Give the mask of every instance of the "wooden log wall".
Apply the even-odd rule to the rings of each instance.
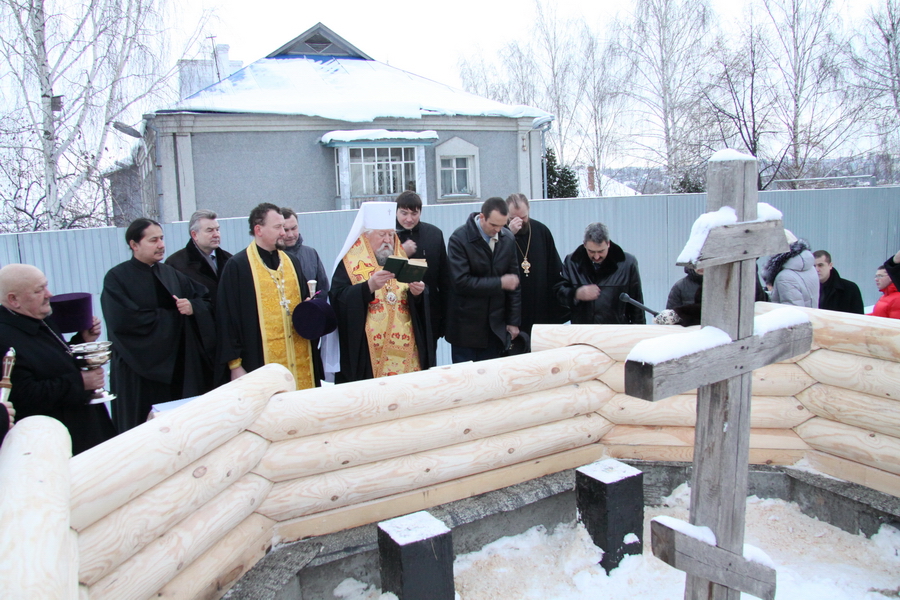
[[[645,338],[684,332],[680,327],[650,326],[536,326],[531,355],[437,368],[426,372],[297,392],[287,370],[270,365],[70,460],[62,454],[63,469],[52,487],[25,492],[40,500],[22,501],[22,486],[38,469],[35,461],[60,462],[60,453],[46,451],[48,432],[29,433],[29,427],[54,428],[54,420],[16,426],[0,452],[0,518],[4,532],[0,553],[22,567],[0,572],[2,590],[23,590],[20,597],[73,599],[218,598],[276,542],[291,541],[390,518],[611,457],[692,461],[696,392],[649,403],[624,394],[624,361],[634,344]],[[900,321],[809,310],[815,337],[811,353],[754,371],[750,458],[753,463],[789,465],[804,459],[819,471],[900,496]],[[13,521],[26,515],[42,524],[12,538]],[[39,434],[40,454],[21,450]],[[39,548],[44,563],[30,557],[22,545]],[[777,306],[757,304],[757,313]]]

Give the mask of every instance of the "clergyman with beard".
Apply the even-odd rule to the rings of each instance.
[[[321,364],[316,342],[302,337],[293,329],[292,312],[309,294],[299,259],[284,252],[285,220],[279,207],[270,203],[263,203],[253,208],[249,216],[251,242],[247,248],[235,254],[225,265],[219,283],[216,313],[218,340],[217,362],[227,365],[231,381],[270,362],[281,364],[293,373],[298,390],[319,386],[322,376]]]
[[[392,273],[382,268],[389,256],[407,256],[395,232],[396,203],[390,202],[368,202],[362,204],[349,234],[335,264],[329,299],[338,317],[339,360],[331,359],[326,362],[335,367],[335,383],[361,380],[428,369],[434,364],[431,340],[425,338],[423,293],[426,285],[420,281],[407,284],[398,282]]]

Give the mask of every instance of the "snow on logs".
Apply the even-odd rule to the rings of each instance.
[[[43,416],[33,416],[20,421],[9,431],[0,450],[0,503],[2,507],[4,543],[0,544],[0,595],[11,600],[28,600],[36,598],[62,598],[74,600],[78,596],[77,553],[74,534],[69,527],[69,460],[71,456],[71,444],[67,428],[54,419]]]

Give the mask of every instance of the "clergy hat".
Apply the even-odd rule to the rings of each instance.
[[[501,357],[512,356],[531,352],[530,336],[525,332],[521,330],[515,339],[511,339],[511,334],[507,332],[505,347],[500,355]]]
[[[77,332],[91,329],[93,324],[92,298],[90,293],[67,293],[52,296],[50,300],[53,320],[63,333]]]
[[[359,238],[364,230],[389,230],[394,231],[396,227],[396,202],[365,202],[361,205],[342,248],[337,257],[332,272],[334,272],[352,246]]]
[[[337,326],[337,317],[332,307],[322,298],[317,297],[303,302],[295,307],[292,314],[293,325],[296,332],[302,337],[310,340],[317,339],[334,331]]]

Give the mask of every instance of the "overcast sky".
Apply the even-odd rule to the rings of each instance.
[[[289,2],[282,0],[183,0],[191,11],[202,5],[208,9],[214,9],[217,16],[210,29],[216,33],[216,42],[230,45],[230,58],[248,64],[268,54],[320,21],[374,59],[450,85],[459,86],[458,63],[460,56],[480,52],[493,59],[498,49],[513,39],[530,35],[536,12],[533,0],[453,0],[442,3],[424,3],[419,0],[328,0]],[[629,7],[630,1],[544,0],[544,5],[554,7],[560,17],[583,17],[598,31],[611,19],[615,10]],[[744,0],[713,0],[713,9],[727,18],[737,15]],[[873,0],[853,0],[853,16],[860,15]]]

